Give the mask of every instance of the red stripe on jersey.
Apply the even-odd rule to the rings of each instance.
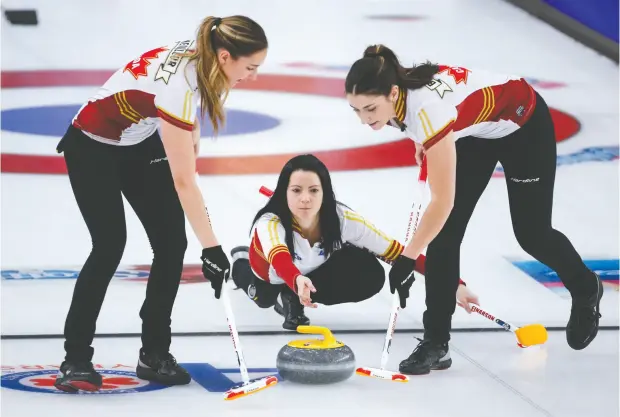
[[[127,90],[123,92],[127,102],[131,107],[133,111],[137,113],[144,118],[152,118],[157,117],[157,110],[154,103],[154,95],[146,93],[142,91],[136,90]]]
[[[270,283],[269,274],[270,265],[273,265],[276,272],[285,282],[290,287],[295,290],[295,278],[302,274],[294,264],[291,255],[286,247],[283,249],[278,246],[274,247],[268,255],[264,254],[262,246],[257,232],[255,231],[250,245],[249,256],[250,265],[255,274],[261,279]],[[268,260],[270,257],[273,262],[270,264]]]
[[[193,131],[193,124],[188,123],[181,120],[167,113],[158,107],[157,112],[158,117],[175,126],[184,130],[189,131]]]
[[[536,102],[535,90],[524,80],[520,80],[512,80],[502,85],[492,87],[496,100],[496,111],[489,116],[488,121],[510,120],[522,127],[527,122],[533,113]]]
[[[481,119],[487,108],[487,94],[486,96],[483,88],[475,91],[467,97],[460,104],[456,106],[458,114],[457,119],[453,127],[454,131],[459,131],[473,125]]]
[[[75,127],[90,133],[107,139],[119,141],[124,130],[128,128],[133,124],[137,124],[142,119],[150,117],[156,117],[157,113],[154,103],[155,96],[145,92],[137,90],[128,90],[116,93],[105,98],[90,102],[80,111],[73,123]]]
[[[250,265],[253,271],[258,277],[267,282],[270,282],[269,277],[269,269],[270,265],[265,254],[263,252],[262,246],[256,230],[251,241],[249,253],[249,259]]]
[[[404,250],[404,246],[399,242],[395,240],[394,239],[388,248],[381,257],[384,258],[388,261],[395,261],[403,251]]]
[[[491,86],[475,91],[457,106],[458,116],[453,129],[459,131],[478,123],[487,122],[497,122],[501,120],[510,120],[522,127],[529,119],[535,106],[535,93],[531,86],[524,80],[512,80],[500,85]]]
[[[455,130],[454,128],[455,122],[449,122],[443,129],[437,133],[432,137],[426,140],[423,144],[424,149],[427,150],[437,143],[442,139],[451,131]]]

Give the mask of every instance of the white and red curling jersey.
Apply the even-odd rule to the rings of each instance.
[[[536,99],[534,89],[522,78],[517,76],[498,74],[486,71],[441,65],[432,82],[423,87],[413,90],[401,90],[396,105],[396,115],[399,121],[405,124],[407,132],[413,140],[428,149],[443,138],[450,130],[454,132],[455,140],[467,136],[491,139],[504,137],[512,133],[527,122],[534,110]]]
[[[115,72],[81,108],[73,120],[73,125],[95,140],[114,145],[132,145],[138,143],[152,135],[157,129],[158,119],[160,118],[180,128],[191,131],[193,129],[199,97],[195,67],[193,63],[188,65],[188,58],[179,55],[191,51],[194,46],[194,40],[187,40],[156,48],[144,53]]]
[[[266,213],[258,219],[252,231],[252,236],[249,254],[249,261],[254,274],[260,279],[275,284],[285,283],[294,290],[296,276],[308,274],[328,260],[319,242],[311,246],[308,240],[301,234],[301,230],[297,224],[293,223],[293,234],[295,253],[292,257],[286,244],[285,231],[278,216],[270,213]],[[366,249],[390,261],[395,260],[403,251],[403,245],[396,240],[389,237],[360,215],[354,211],[338,205],[338,213],[340,220],[342,241]]]

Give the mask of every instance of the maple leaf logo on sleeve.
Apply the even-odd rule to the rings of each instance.
[[[467,84],[468,73],[472,71],[462,67],[452,67],[444,65],[440,65],[439,68],[438,74],[445,72],[447,72],[447,75],[452,76],[456,84],[462,83]]]
[[[160,47],[147,52],[146,52],[136,59],[127,64],[124,69],[123,72],[127,71],[131,73],[136,80],[137,80],[139,76],[147,76],[147,67],[151,64],[150,60],[158,58],[159,54],[167,50],[168,49],[164,47]]]

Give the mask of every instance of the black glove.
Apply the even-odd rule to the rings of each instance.
[[[415,260],[405,256],[401,255],[397,259],[393,264],[389,274],[390,290],[393,295],[396,289],[400,297],[400,307],[405,308],[406,304],[406,300],[409,296],[409,290],[415,280],[414,274],[415,264]]]
[[[231,267],[228,259],[222,249],[221,245],[203,249],[201,259],[203,263],[202,270],[204,277],[211,282],[211,285],[215,292],[216,299],[220,298],[223,282],[228,279]]]

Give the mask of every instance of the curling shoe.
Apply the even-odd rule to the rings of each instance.
[[[102,385],[102,375],[95,371],[92,362],[68,361],[63,361],[62,363],[54,385],[58,389],[70,393],[76,393],[80,390],[87,391],[98,391]]]
[[[401,362],[399,366],[399,372],[404,374],[417,375],[429,374],[431,370],[442,370],[450,368],[452,361],[450,357],[448,342],[439,344],[427,339],[424,340],[417,338],[420,342],[409,357]]]
[[[568,345],[575,350],[581,350],[587,347],[594,339],[598,332],[600,315],[600,301],[603,295],[603,286],[599,276],[592,272],[592,279],[596,279],[596,289],[585,294],[574,295],[572,298],[572,305],[570,317],[567,325],[566,334]]]
[[[187,370],[178,365],[174,356],[169,353],[162,354],[154,352],[146,353],[143,348],[140,351],[138,363],[136,370],[136,374],[138,378],[155,382],[165,385],[184,385],[190,383],[191,377]]]
[[[285,329],[295,331],[299,325],[310,325],[310,320],[304,313],[304,307],[299,300],[299,297],[288,287],[284,287],[280,294],[282,304],[280,304],[277,299],[273,309],[279,314],[283,316],[285,319],[282,326]]]

